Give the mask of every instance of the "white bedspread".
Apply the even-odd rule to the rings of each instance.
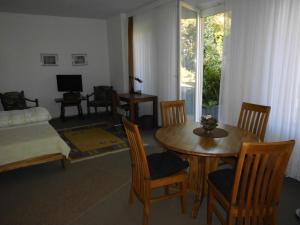
[[[44,155],[56,153],[61,153],[67,157],[70,151],[69,147],[61,138],[52,126],[46,122],[40,122],[42,123],[30,124],[16,127],[0,128],[0,165],[3,165],[14,162]]]

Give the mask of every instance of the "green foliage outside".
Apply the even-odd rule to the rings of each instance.
[[[207,108],[214,107],[212,106],[218,105],[219,99],[219,95],[221,72],[221,68],[223,49],[224,25],[224,15],[225,14],[221,13],[216,15],[205,18],[204,25],[205,26],[204,31],[204,53],[203,88],[203,106]]]
[[[197,34],[197,22],[198,21],[193,18],[191,19],[182,19],[181,22],[181,46],[182,44],[181,53],[181,83],[194,86],[195,85],[196,77],[195,70],[196,72],[196,62]]]

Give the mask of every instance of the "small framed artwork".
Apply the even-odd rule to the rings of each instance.
[[[41,65],[46,66],[57,66],[58,64],[58,54],[40,54]]]
[[[87,58],[87,54],[72,54],[72,65],[75,66],[83,66],[88,64]]]

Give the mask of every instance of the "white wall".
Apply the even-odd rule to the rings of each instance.
[[[94,85],[110,85],[107,32],[106,21],[102,20],[60,17],[31,15],[7,13],[0,13],[0,92],[19,90],[24,90],[27,97],[38,98],[41,106],[48,108],[54,118],[59,116],[60,106],[54,102],[54,97],[59,97],[63,94],[57,92],[56,77],[57,74],[82,74],[83,82],[83,94],[91,93]],[[59,58],[58,62],[59,66],[40,66],[40,53],[57,53]],[[84,66],[72,66],[71,53],[86,53],[88,56],[88,65]],[[77,112],[71,109],[67,109],[67,114],[72,114]],[[86,110],[85,103],[83,103],[84,110]]]
[[[114,88],[117,92],[128,92],[128,20],[126,14],[122,14],[109,18],[107,21],[108,38],[109,50],[109,61],[110,65],[111,83]]]

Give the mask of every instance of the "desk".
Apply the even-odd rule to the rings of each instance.
[[[128,103],[130,107],[130,111],[129,109],[130,115],[130,120],[133,122],[135,122],[135,105],[140,103],[143,102],[147,102],[152,101],[153,105],[153,127],[157,127],[158,123],[157,110],[157,96],[144,94],[132,94],[127,93],[123,94],[118,94],[120,100]]]
[[[219,125],[219,127],[228,131],[228,136],[221,138],[213,138],[199,137],[193,133],[193,129],[200,127],[200,123],[192,122],[189,121],[183,124],[158,129],[155,135],[158,142],[167,149],[175,151],[182,154],[184,158],[188,159],[190,163],[188,178],[188,189],[195,194],[195,201],[192,214],[194,218],[196,217],[206,191],[207,184],[206,183],[207,175],[218,167],[219,157],[237,157],[241,146],[242,142],[257,142],[260,140],[255,135],[247,131],[228,125]]]

